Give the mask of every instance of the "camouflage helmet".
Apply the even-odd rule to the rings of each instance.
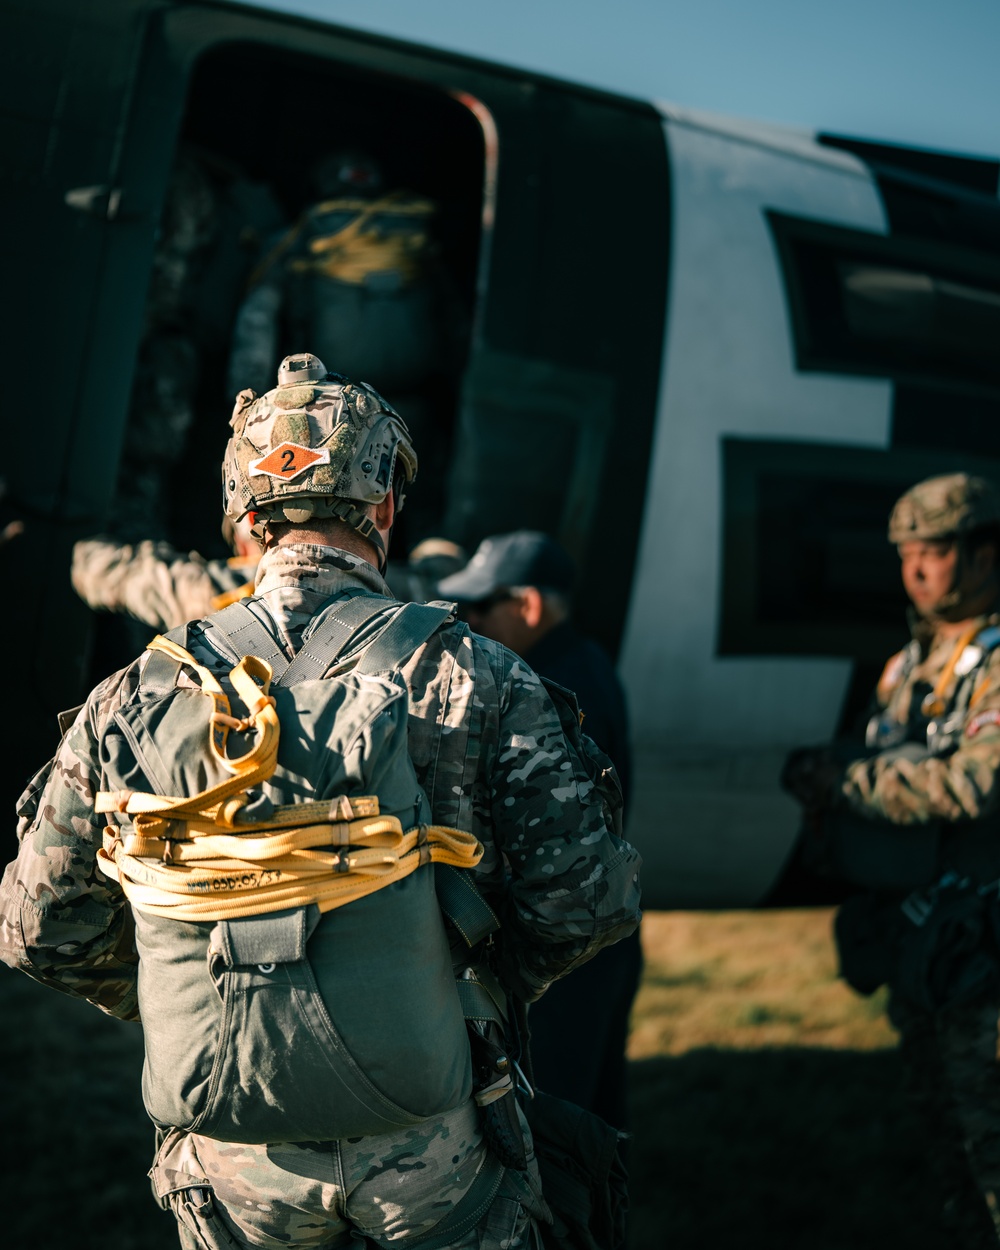
[[[231,421],[232,431],[223,462],[223,500],[225,513],[234,523],[250,512],[254,536],[262,540],[267,521],[303,523],[312,518],[335,516],[353,527],[379,549],[381,564],[385,558],[382,541],[370,518],[356,505],[381,503],[402,477],[396,505],[402,507],[404,487],[415,479],[418,461],[406,425],[396,412],[372,387],[329,372],[315,355],[304,353],[286,357],[279,366],[277,387],[258,398],[249,388],[237,396]]]
[[[985,526],[1000,524],[1000,494],[992,483],[983,478],[962,472],[927,479],[910,488],[896,503],[890,517],[888,529],[888,540],[896,545],[908,541],[932,540],[964,535]]]

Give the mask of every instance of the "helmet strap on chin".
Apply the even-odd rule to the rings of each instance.
[[[950,588],[935,605],[930,615],[943,620],[962,620],[962,614],[959,609],[964,597],[959,589],[964,577],[967,561],[967,553],[965,545],[957,535],[951,540],[955,543],[956,557]]]
[[[989,584],[992,576],[995,589],[996,579],[992,574],[974,586],[963,588],[963,583],[972,564],[972,553],[964,536],[955,536],[956,558],[951,587],[926,615],[927,619],[952,623],[961,621],[984,610],[983,601],[984,595],[989,598]]]

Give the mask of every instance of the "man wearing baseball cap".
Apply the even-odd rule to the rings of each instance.
[[[610,658],[596,642],[580,633],[571,622],[571,599],[576,573],[570,557],[552,538],[539,531],[521,530],[485,538],[465,568],[437,583],[440,598],[458,602],[460,613],[477,633],[499,642],[522,657],[542,678],[574,691],[584,717],[583,730],[612,761],[620,777],[627,812],[631,767],[625,697]],[[587,1108],[620,1130],[626,1127],[625,1047],[629,1013],[643,967],[638,932],[609,948],[553,986],[530,1009],[532,1059],[539,1088]]]

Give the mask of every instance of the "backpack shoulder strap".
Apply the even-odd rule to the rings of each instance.
[[[396,670],[453,615],[448,605],[409,603],[403,605],[367,648],[358,661],[355,671],[367,675],[375,675]]]
[[[165,697],[176,685],[182,664],[164,651],[152,650],[149,654],[141,675],[139,686],[141,697]],[[163,637],[187,650],[189,638],[188,624],[183,624],[165,633]]]
[[[470,871],[439,863],[435,868],[435,883],[439,906],[471,950],[486,937],[500,928],[499,919],[480,891]]]
[[[360,592],[343,599],[329,610],[305,641],[293,660],[289,661],[273,635],[245,602],[237,602],[212,615],[210,621],[212,628],[220,632],[238,655],[253,654],[271,665],[275,685],[290,686],[302,681],[321,678],[371,621],[396,605],[381,596]],[[396,669],[452,615],[451,605],[406,603],[395,611],[385,628],[379,632],[359,659],[357,670],[370,676]]]
[[[278,685],[290,686],[302,681],[321,678],[348,647],[352,639],[361,633],[369,623],[393,606],[393,602],[381,596],[361,592],[339,602],[329,609],[313,630],[303,641],[301,648],[283,673]]]
[[[238,656],[253,655],[268,663],[277,681],[289,668],[290,662],[271,632],[245,602],[239,601],[215,613],[207,619],[212,629],[221,633]]]

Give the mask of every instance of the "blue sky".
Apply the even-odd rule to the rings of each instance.
[[[684,0],[408,0],[250,0],[343,24],[446,48],[648,98],[661,98],[683,106],[786,124],[1000,157],[1000,0]]]

